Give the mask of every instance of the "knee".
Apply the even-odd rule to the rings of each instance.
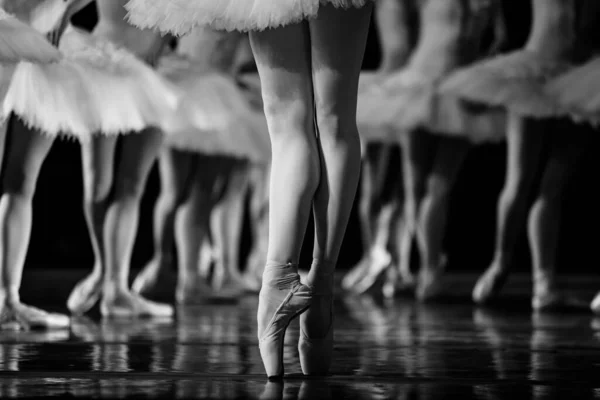
[[[428,179],[427,184],[427,195],[431,200],[436,201],[444,201],[449,198],[452,186],[451,182],[447,181],[447,180],[437,176],[433,176]]]
[[[313,113],[312,106],[309,102],[302,99],[288,99],[281,96],[265,96],[264,103],[264,111],[268,122],[269,130],[273,146],[276,146],[282,143],[289,143],[290,140],[301,138],[306,138],[313,134]]]
[[[13,169],[7,169],[4,173],[4,177],[2,181],[3,185],[3,191],[8,194],[31,199],[34,195],[36,184],[36,178],[27,173],[26,171],[20,168],[15,168]]]
[[[115,198],[123,200],[124,199],[140,199],[143,193],[144,185],[145,180],[141,177],[135,174],[122,173],[117,179],[115,186]]]
[[[360,158],[361,144],[355,118],[353,117],[354,113],[346,112],[340,112],[336,110],[330,110],[326,107],[317,105],[317,110],[316,121],[319,133],[321,143],[329,144],[338,148],[345,148],[356,153]]]
[[[533,180],[519,177],[519,178],[512,179],[506,182],[501,194],[501,201],[504,203],[516,203],[521,202],[526,200],[530,189],[533,184]]]
[[[84,203],[93,205],[104,202],[108,197],[110,193],[112,184],[112,177],[106,177],[99,174],[92,170],[90,170],[85,174],[88,178],[84,188]]]
[[[174,190],[170,190],[170,188],[163,188],[160,193],[157,203],[162,209],[168,212],[172,212],[184,202],[186,198],[182,194],[178,193]]]

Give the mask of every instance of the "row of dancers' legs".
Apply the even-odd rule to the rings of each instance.
[[[505,185],[499,198],[497,221],[496,246],[494,256],[490,266],[477,283],[473,293],[474,301],[484,303],[496,297],[508,276],[513,263],[516,246],[527,219],[527,232],[532,255],[533,289],[532,306],[537,309],[541,309],[564,305],[572,300],[562,296],[558,290],[556,272],[558,238],[561,218],[561,208],[567,184],[577,165],[577,161],[584,148],[586,135],[576,131],[571,123],[560,123],[527,119],[511,114],[509,118],[508,133],[508,153]],[[532,206],[529,200],[534,197]],[[570,129],[574,132],[566,133]]]
[[[395,190],[392,199],[384,199],[382,195],[385,179],[381,180],[390,161],[386,154],[392,146],[380,145],[365,152],[363,163],[362,197],[359,209],[365,251],[362,261],[345,276],[342,284],[345,289],[363,293],[372,288],[378,278],[384,278],[383,295],[390,296],[404,284],[411,283],[411,259],[412,243],[416,242],[419,256],[420,268],[416,285],[416,297],[421,300],[433,299],[444,290],[442,276],[446,261],[443,248],[450,194],[460,170],[472,146],[466,140],[435,135],[422,131],[406,133],[401,144],[402,158],[401,165],[403,186],[401,190]],[[492,262],[473,289],[473,300],[478,303],[485,303],[497,298],[511,270],[518,241],[523,228],[527,226],[528,240],[531,248],[533,281],[532,308],[537,309],[584,306],[577,299],[564,295],[559,287],[556,273],[557,251],[562,203],[569,179],[577,167],[577,161],[585,148],[586,134],[578,131],[571,122],[538,121],[510,114],[508,128],[508,151],[505,184],[498,201],[496,244]],[[388,184],[395,185],[394,180],[388,180]]]
[[[89,143],[82,143],[82,156],[84,191],[84,211],[95,260],[92,273],[77,286],[69,298],[68,305],[74,313],[86,313],[101,297],[100,304],[102,314],[106,316],[130,316],[143,315],[170,316],[174,312],[170,306],[148,301],[130,290],[128,282],[130,262],[136,237],[139,218],[139,207],[147,178],[157,154],[162,144],[162,133],[155,129],[148,129],[137,134],[120,137],[94,137]]]

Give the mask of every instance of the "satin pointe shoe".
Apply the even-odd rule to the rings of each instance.
[[[273,380],[284,376],[283,354],[285,333],[291,321],[299,316],[310,307],[312,296],[311,288],[301,283],[297,265],[291,263],[283,264],[275,262],[268,262],[263,274],[263,281],[259,296],[259,302],[257,315],[259,348],[261,357],[268,377]]]

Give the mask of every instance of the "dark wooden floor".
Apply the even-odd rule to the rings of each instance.
[[[134,322],[102,321],[95,313],[88,319],[74,320],[70,331],[44,332],[0,333],[0,398],[47,396],[111,398],[136,397],[141,398],[324,399],[600,399],[600,318],[587,314],[533,314],[528,306],[529,281],[524,277],[513,279],[504,306],[490,309],[476,309],[468,302],[468,293],[475,276],[452,276],[448,283],[452,293],[441,303],[419,306],[406,297],[388,303],[372,297],[338,297],[335,307],[336,338],[332,376],[321,379],[306,379],[301,376],[296,347],[298,336],[297,324],[292,325],[286,338],[285,358],[287,376],[283,383],[267,383],[258,352],[255,325],[256,297],[248,297],[238,304],[217,304],[179,310],[175,321],[142,320]],[[71,285],[82,273],[63,271],[29,271],[24,278],[24,298],[35,305],[50,304],[52,309],[64,311],[64,300]],[[580,288],[581,294],[589,298],[600,286],[600,280],[587,277],[572,277],[567,282],[570,288]]]

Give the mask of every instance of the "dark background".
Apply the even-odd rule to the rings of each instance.
[[[93,257],[82,213],[82,181],[79,146],[76,142],[56,141],[41,173],[34,202],[34,220],[32,237],[27,260],[28,265],[46,268],[92,268]],[[455,271],[481,271],[492,257],[497,199],[503,184],[505,164],[505,144],[481,146],[473,149],[463,168],[452,195],[449,225],[446,237],[446,246],[451,269]],[[600,221],[600,214],[597,205],[600,199],[596,191],[598,163],[594,153],[599,143],[594,131],[587,130],[591,138],[587,153],[580,159],[579,170],[572,180],[564,204],[564,221],[562,226],[559,249],[561,271],[571,273],[585,273],[597,271],[598,243],[597,227]],[[152,210],[160,187],[156,168],[153,169],[142,204],[139,232],[132,262],[133,269],[140,267],[150,258],[152,251]],[[507,11],[511,47],[516,48],[523,44],[528,34],[530,15],[529,2],[513,1],[516,7]],[[346,268],[356,262],[362,254],[358,223],[354,212],[346,237],[339,267]],[[364,69],[375,69],[379,63],[378,36],[372,27],[364,63]],[[75,23],[91,29],[96,21],[95,6],[92,4],[75,17]],[[529,269],[529,254],[524,231],[517,269],[523,271]],[[303,256],[309,259],[312,236],[309,231]],[[577,134],[573,131],[564,134]]]

